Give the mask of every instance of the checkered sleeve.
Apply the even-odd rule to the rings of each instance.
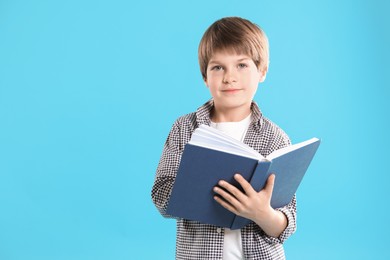
[[[155,180],[153,185],[151,194],[153,202],[161,214],[165,217],[172,217],[165,213],[176,176],[177,170],[179,166],[182,152],[182,148],[179,141],[181,140],[180,135],[180,126],[176,120],[170,132],[164,145],[163,151],[157,168]]]
[[[282,244],[295,232],[297,227],[296,226],[296,197],[294,196],[290,203],[283,207],[275,209],[276,210],[281,212],[284,213],[287,218],[288,224],[287,226],[281,234],[277,238],[271,236],[265,235],[265,239],[268,243],[273,244]]]
[[[277,243],[278,244],[282,244],[295,232],[297,227],[296,225],[297,209],[296,202],[296,198],[295,194],[293,198],[290,202],[290,203],[285,206],[280,208],[276,208],[275,210],[282,212],[287,218],[288,223],[287,226],[283,232],[277,238],[266,235],[265,234],[265,239],[268,243],[273,244]],[[275,141],[276,150],[291,145],[291,142],[287,135],[282,131],[284,130],[280,130],[281,135],[274,139]]]
[[[166,214],[168,203],[180,163],[185,144],[190,140],[193,130],[197,126],[194,112],[177,119],[173,125],[164,145],[163,151],[157,168],[156,175],[151,194],[152,196],[152,200],[161,214],[165,217],[171,218],[173,217]]]

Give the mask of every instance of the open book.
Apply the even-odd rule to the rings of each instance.
[[[277,150],[265,157],[247,145],[209,126],[202,125],[194,131],[189,143],[185,145],[177,175],[168,204],[167,213],[172,216],[197,221],[208,224],[235,229],[241,228],[251,221],[238,216],[219,205],[214,199],[213,187],[217,186],[218,180],[225,180],[242,190],[240,186],[233,178],[235,173],[240,173],[252,186],[256,191],[260,191],[264,186],[270,174],[274,173],[276,177],[271,202],[273,208],[285,206],[291,201],[320,143],[319,139],[315,138]]]

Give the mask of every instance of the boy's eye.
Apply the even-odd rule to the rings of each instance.
[[[219,71],[223,69],[222,66],[217,65],[213,67],[212,66],[212,70]]]
[[[237,66],[240,68],[244,68],[248,67],[245,63],[241,63]]]

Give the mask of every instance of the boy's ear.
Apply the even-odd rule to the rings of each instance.
[[[263,81],[266,79],[266,75],[268,70],[268,67],[264,68],[266,69],[260,70],[260,76],[259,83],[265,82]]]
[[[205,84],[208,89],[207,81],[207,78],[203,77],[204,84]]]

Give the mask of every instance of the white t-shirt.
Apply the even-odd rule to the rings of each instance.
[[[232,230],[225,228],[224,236],[223,257],[224,260],[240,260],[244,259],[244,256],[242,246],[241,229],[236,230]],[[238,140],[243,141],[251,121],[251,114],[241,121],[237,122],[227,122],[217,123],[211,122],[210,126],[222,131],[232,137]]]

